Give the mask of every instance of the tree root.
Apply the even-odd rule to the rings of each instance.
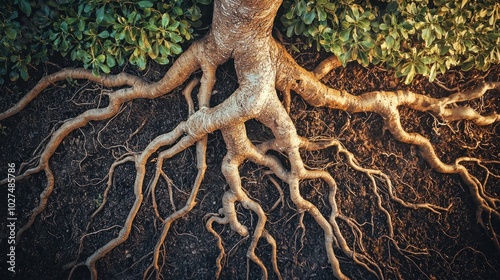
[[[454,164],[446,164],[439,159],[430,141],[419,133],[407,133],[402,126],[398,107],[404,106],[417,111],[430,112],[446,121],[469,120],[480,126],[490,125],[500,120],[500,114],[494,113],[484,116],[469,107],[459,106],[457,103],[480,98],[490,90],[500,89],[500,82],[484,82],[470,90],[457,92],[445,97],[437,99],[408,91],[374,91],[355,96],[343,91],[331,89],[320,83],[315,75],[304,70],[288,55],[284,54],[278,65],[277,87],[280,91],[285,88],[296,92],[310,104],[314,106],[325,106],[330,108],[344,110],[351,113],[362,112],[374,112],[382,116],[384,120],[384,130],[389,131],[399,142],[415,145],[420,149],[420,154],[433,169],[441,173],[450,174],[458,174],[467,185],[473,199],[477,206],[476,218],[491,237],[496,248],[500,251],[500,243],[491,223],[491,217],[500,222],[499,210],[496,204],[499,199],[486,195],[484,184],[470,173],[460,162],[469,161],[481,163],[481,159],[457,159]],[[402,204],[411,208],[425,208],[434,212],[450,209],[427,204],[409,204],[398,199],[390,192],[392,198]],[[284,52],[281,46],[276,45],[276,51],[280,53]],[[387,177],[386,182],[390,182]]]
[[[487,125],[500,121],[499,114],[482,115],[468,107],[459,107],[457,103],[481,97],[489,90],[500,88],[500,82],[485,82],[473,90],[454,93],[438,99],[407,91],[374,91],[355,96],[343,91],[328,88],[318,80],[340,64],[336,58],[329,58],[310,73],[296,64],[289,54],[270,37],[270,23],[261,23],[259,15],[263,17],[275,14],[278,3],[269,3],[265,10],[251,16],[241,17],[241,21],[260,20],[252,35],[235,33],[221,34],[224,20],[234,16],[227,11],[240,11],[236,2],[216,1],[213,30],[182,54],[159,82],[149,83],[128,74],[93,76],[90,71],[78,69],[65,69],[42,79],[27,95],[11,108],[0,114],[0,121],[19,112],[43,90],[52,84],[67,78],[89,80],[107,87],[120,88],[108,94],[109,103],[106,107],[91,109],[65,122],[53,132],[49,140],[42,148],[35,166],[24,171],[16,180],[44,171],[48,182],[40,197],[39,204],[32,212],[25,226],[19,230],[16,237],[18,243],[24,232],[30,228],[38,215],[43,211],[54,188],[54,177],[49,166],[50,159],[64,138],[73,131],[95,121],[107,120],[118,114],[121,105],[137,98],[156,98],[166,94],[187,81],[194,71],[202,68],[197,111],[190,95],[199,82],[193,79],[184,90],[190,116],[171,131],[157,136],[143,151],[127,154],[113,163],[108,172],[108,180],[103,202],[91,216],[90,221],[102,210],[113,182],[113,173],[117,167],[128,162],[134,162],[136,172],[133,187],[135,200],[117,236],[76,266],[86,265],[93,279],[97,279],[96,262],[128,239],[136,216],[143,202],[143,189],[148,159],[158,152],[154,175],[147,188],[147,193],[151,195],[154,212],[163,227],[152,254],[152,263],[144,273],[144,279],[156,275],[157,279],[161,278],[160,256],[171,225],[193,209],[207,167],[206,163],[207,135],[217,129],[222,132],[227,149],[221,168],[229,188],[224,194],[219,214],[211,214],[205,224],[208,231],[215,236],[220,253],[216,262],[216,278],[221,274],[225,252],[222,238],[213,228],[213,223],[227,224],[242,237],[251,237],[246,256],[260,268],[264,280],[269,277],[266,266],[255,252],[261,237],[271,245],[271,261],[275,276],[282,279],[278,264],[276,240],[266,228],[267,216],[262,206],[245,192],[238,168],[247,160],[264,167],[289,186],[290,199],[301,214],[308,213],[323,231],[325,249],[335,277],[339,279],[347,279],[336,253],[341,252],[378,278],[385,278],[381,267],[368,253],[363,242],[363,232],[358,222],[342,213],[336,197],[339,189],[333,175],[324,170],[308,170],[299,154],[301,150],[309,151],[333,148],[343,157],[350,168],[365,175],[369,180],[377,209],[384,215],[387,226],[387,238],[394,240],[393,218],[385,206],[384,196],[408,208],[428,210],[437,213],[449,210],[450,206],[444,207],[426,203],[407,202],[397,196],[389,177],[381,171],[362,167],[351,153],[338,140],[330,138],[310,139],[299,136],[289,115],[292,90],[313,106],[324,106],[353,113],[362,112],[375,112],[383,117],[384,127],[397,141],[417,146],[426,162],[436,171],[449,174],[458,174],[468,186],[477,208],[476,219],[491,237],[496,247],[500,249],[498,237],[492,226],[492,219],[500,221],[498,206],[500,200],[487,193],[485,186],[489,176],[496,176],[484,165],[493,163],[474,158],[459,158],[452,164],[443,163],[436,154],[431,142],[420,134],[406,132],[401,123],[398,108],[402,106],[415,110],[430,113],[446,121],[467,120],[479,125]],[[172,201],[173,212],[163,220],[157,205],[155,191],[161,177],[170,183],[163,169],[163,162],[196,143],[197,175],[188,198],[183,207],[177,210]],[[231,96],[215,107],[210,107],[210,97],[215,81],[215,71],[217,66],[233,57],[240,86]],[[329,216],[324,215],[319,208],[301,194],[301,181],[320,178],[328,187]],[[257,146],[248,139],[244,123],[254,118],[272,131],[273,138]],[[256,214],[258,219],[252,231],[239,221],[236,212],[237,203]],[[461,162],[474,162],[486,171],[487,177],[483,183],[469,172]],[[354,236],[354,243],[350,247],[338,221],[346,224]],[[284,195],[278,183],[273,183],[280,193],[280,198],[271,209],[284,202]],[[288,165],[270,153],[275,151],[287,157]],[[283,93],[283,105],[275,90]],[[171,200],[174,193],[169,189]],[[8,183],[6,178],[0,184]]]

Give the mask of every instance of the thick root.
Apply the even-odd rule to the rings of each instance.
[[[446,121],[469,120],[480,126],[491,124],[500,121],[500,115],[496,113],[484,116],[469,107],[459,106],[457,103],[480,98],[489,91],[500,88],[500,82],[484,82],[470,90],[457,92],[442,98],[434,98],[408,91],[374,91],[355,96],[347,92],[333,89],[326,86],[319,81],[316,72],[310,73],[298,65],[286,52],[282,47],[276,44],[275,48],[276,56],[280,58],[277,62],[278,67],[276,85],[279,90],[293,90],[302,97],[310,104],[314,106],[323,106],[335,109],[345,110],[350,113],[363,112],[374,112],[382,116],[384,120],[384,129],[388,131],[400,142],[415,145],[420,149],[420,153],[427,163],[436,171],[447,174],[458,174],[467,185],[472,197],[478,208],[476,216],[478,221],[485,229],[492,238],[496,247],[500,251],[500,243],[491,223],[491,217],[500,222],[499,210],[496,205],[497,199],[485,194],[485,186],[460,163],[462,159],[458,159],[452,164],[446,164],[437,156],[431,142],[425,137],[417,133],[409,133],[402,127],[398,107],[404,106],[420,112],[429,112]],[[392,191],[390,186],[388,186],[389,193],[392,199],[405,206],[412,208],[425,208],[436,213],[450,209],[425,203],[421,204],[413,204],[400,200]],[[386,184],[390,184],[389,178],[378,171],[356,169],[362,172],[383,177]],[[464,161],[481,162],[478,158]],[[354,163],[350,155],[347,159]]]
[[[42,151],[38,158],[38,164],[16,177],[18,181],[43,170],[45,171],[47,182],[45,189],[40,196],[40,200],[39,204],[32,212],[31,216],[26,224],[18,232],[16,238],[18,242],[25,231],[30,228],[36,218],[45,208],[50,195],[54,187],[54,179],[48,163],[50,159],[65,137],[75,130],[86,125],[91,121],[96,121],[108,119],[116,115],[122,103],[139,98],[155,98],[169,92],[184,82],[189,76],[193,72],[199,67],[199,62],[196,58],[196,54],[203,53],[200,44],[194,44],[191,48],[182,55],[170,69],[162,80],[154,84],[148,84],[140,79],[131,76],[127,74],[111,75],[104,75],[100,77],[94,77],[90,71],[78,69],[66,69],[41,80],[29,93],[14,106],[0,115],[0,121],[19,112],[43,90],[48,86],[55,82],[68,78],[79,79],[88,79],[100,83],[105,86],[117,86],[130,85],[131,87],[120,89],[109,94],[109,105],[104,108],[91,109],[64,123],[54,132]],[[2,185],[7,183],[7,179],[3,179],[0,183]]]
[[[384,278],[381,267],[370,255],[364,244],[362,226],[354,219],[343,214],[339,206],[337,195],[339,189],[333,175],[324,170],[308,170],[300,154],[301,149],[308,151],[334,148],[350,168],[368,178],[376,207],[385,218],[388,233],[383,236],[394,241],[393,218],[385,205],[384,196],[411,209],[426,209],[438,214],[450,208],[426,203],[412,203],[399,198],[393,188],[390,178],[382,171],[363,167],[339,141],[329,138],[309,140],[299,136],[289,115],[292,90],[313,106],[323,106],[352,113],[373,112],[382,116],[385,128],[397,141],[417,146],[422,156],[433,169],[442,173],[459,175],[468,186],[472,197],[478,208],[476,218],[492,238],[496,247],[500,249],[498,237],[492,226],[492,219],[500,222],[499,200],[486,192],[486,179],[482,182],[468,171],[462,163],[473,162],[485,170],[487,176],[496,176],[484,165],[497,162],[485,162],[475,158],[459,158],[453,163],[444,163],[437,155],[429,139],[419,134],[407,132],[402,126],[399,114],[399,106],[423,112],[428,112],[445,121],[467,120],[479,125],[487,125],[500,121],[500,116],[495,113],[485,116],[468,107],[460,107],[458,103],[482,97],[489,90],[500,88],[500,82],[486,82],[469,91],[457,92],[443,98],[433,98],[408,91],[374,91],[355,96],[347,92],[329,88],[318,81],[341,63],[334,57],[328,58],[312,72],[306,71],[295,63],[289,54],[270,37],[272,21],[261,20],[274,16],[281,1],[245,1],[249,10],[241,9],[239,1],[216,1],[213,29],[205,38],[195,43],[181,55],[162,79],[154,84],[128,74],[93,76],[88,70],[66,69],[45,78],[13,107],[0,114],[0,120],[10,117],[22,110],[47,87],[66,78],[90,80],[106,87],[121,87],[108,94],[110,104],[103,108],[91,109],[64,123],[52,133],[49,140],[35,157],[34,166],[24,171],[16,180],[44,171],[48,182],[40,197],[39,205],[34,209],[25,226],[20,229],[16,237],[18,242],[24,232],[30,228],[38,215],[45,209],[54,187],[54,178],[48,162],[66,136],[93,121],[111,119],[118,114],[123,103],[140,98],[156,98],[166,94],[185,82],[196,69],[202,69],[197,111],[190,95],[198,83],[197,79],[188,83],[184,91],[190,116],[169,132],[157,136],[142,152],[126,154],[110,166],[103,202],[90,218],[90,222],[103,209],[113,182],[113,174],[117,166],[134,161],[136,172],[133,187],[135,199],[118,235],[88,257],[84,263],[71,263],[74,267],[87,265],[93,279],[97,279],[96,263],[108,253],[128,239],[138,212],[144,200],[143,189],[148,161],[158,151],[155,172],[148,187],[156,217],[163,223],[162,231],[152,252],[153,261],[144,274],[144,279],[154,275],[161,279],[160,255],[164,252],[164,244],[173,223],[190,212],[196,204],[196,198],[206,171],[207,134],[219,129],[228,149],[221,168],[229,188],[224,194],[219,214],[212,214],[206,223],[206,228],[215,236],[220,253],[216,262],[216,278],[221,275],[225,253],[222,238],[213,228],[213,223],[227,224],[243,238],[251,237],[246,256],[259,267],[265,280],[270,276],[266,267],[255,251],[261,238],[265,238],[271,246],[271,263],[276,277],[282,279],[278,265],[276,241],[266,228],[267,216],[263,206],[245,192],[238,168],[248,160],[269,169],[268,174],[272,174],[288,185],[291,201],[301,214],[299,223],[305,232],[305,227],[301,220],[305,213],[309,214],[323,231],[325,251],[336,279],[349,279],[342,269],[337,253],[342,253],[378,278]],[[173,210],[166,218],[162,218],[156,201],[155,190],[161,177],[170,183],[163,168],[163,162],[196,144],[198,174],[183,207],[177,210],[172,199],[174,191],[168,190]],[[210,107],[210,96],[215,83],[215,67],[233,57],[240,87],[231,95],[216,107]],[[329,215],[323,214],[317,206],[301,194],[301,181],[318,178],[328,186]],[[245,122],[254,118],[272,131],[274,139],[255,146],[246,135]],[[256,214],[258,219],[251,232],[238,218],[236,211],[237,203]],[[257,23],[245,32],[226,32],[224,25],[235,17],[234,13],[243,13],[238,24]],[[339,220],[351,230],[354,240],[350,246],[339,224]],[[285,202],[284,193],[277,182],[271,180],[281,196],[272,209]],[[275,151],[287,157],[288,164],[279,160],[269,151]],[[276,90],[282,92],[283,102],[279,100]],[[0,184],[8,183],[6,178]]]

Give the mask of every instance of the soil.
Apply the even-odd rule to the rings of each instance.
[[[427,202],[451,207],[449,211],[439,215],[426,210],[411,210],[389,201],[384,194],[384,205],[390,212],[394,223],[395,239],[400,248],[413,252],[399,252],[387,237],[388,229],[384,215],[377,208],[368,178],[348,167],[343,157],[336,154],[334,149],[303,154],[308,167],[326,169],[332,173],[341,188],[338,196],[340,211],[360,222],[367,251],[380,265],[387,279],[499,279],[500,255],[475,218],[475,207],[467,188],[458,176],[440,174],[431,170],[419,156],[417,148],[396,142],[388,133],[384,133],[380,116],[373,114],[348,114],[341,111],[310,107],[299,96],[293,96],[291,114],[300,135],[308,137],[336,137],[354,154],[362,166],[379,169],[389,175],[400,197],[413,202]],[[114,160],[127,151],[140,151],[157,135],[170,131],[187,116],[187,105],[179,90],[155,100],[136,100],[124,105],[119,115],[108,121],[94,122],[69,134],[50,161],[56,179],[55,188],[47,207],[15,247],[15,277],[7,270],[8,236],[6,212],[7,190],[2,186],[0,279],[66,279],[70,271],[62,266],[74,261],[81,261],[118,234],[134,198],[132,187],[135,174],[133,164],[122,165],[116,171],[106,207],[93,221],[88,231],[85,230],[91,214],[102,203],[107,171]],[[267,228],[277,241],[279,266],[284,279],[332,279],[332,272],[325,253],[322,230],[308,214],[304,216],[305,232],[298,227],[300,217],[289,198],[286,185],[278,181],[285,194],[285,201],[271,212],[271,208],[280,196],[264,168],[247,162],[241,168],[244,185],[250,196],[261,203],[269,218]],[[219,253],[215,239],[205,228],[206,214],[217,212],[221,205],[221,197],[227,186],[220,170],[225,148],[220,132],[209,135],[207,158],[209,167],[193,211],[173,224],[165,244],[163,279],[214,279],[216,270],[215,261]],[[23,162],[29,162],[36,149],[62,122],[90,108],[106,106],[106,89],[83,81],[71,81],[57,84],[45,91],[22,112],[2,122],[0,140],[0,178],[7,177],[8,163],[15,163],[17,172]],[[420,133],[431,139],[438,153],[446,163],[460,156],[471,156],[494,160],[500,160],[500,136],[498,124],[482,127],[464,121],[445,124],[428,114],[400,109],[406,130]],[[161,230],[161,223],[155,218],[150,196],[142,206],[129,239],[97,263],[100,279],[142,279],[142,273],[151,264],[151,254]],[[436,97],[447,95],[449,91],[418,76],[411,86],[404,86],[392,72],[375,67],[365,68],[352,64],[345,68],[336,69],[323,80],[330,86],[357,94],[365,91],[406,89]],[[261,275],[260,269],[245,258],[250,239],[243,239],[227,226],[214,225],[223,238],[227,254],[222,272],[221,279],[258,279]],[[165,162],[164,169],[174,183],[173,202],[178,210],[185,202],[196,175],[195,151],[193,147]],[[37,174],[24,181],[16,182],[15,194],[17,229],[24,225],[46,183],[44,174]],[[4,111],[30,89],[42,75],[56,71],[61,66],[47,64],[34,70],[31,81],[6,84],[0,90],[0,110]],[[495,66],[488,73],[451,71],[438,77],[438,82],[447,87],[464,89],[474,86],[484,75],[486,80],[500,81],[500,67]],[[220,68],[211,105],[220,103],[237,88],[237,82],[233,65],[229,62]],[[327,188],[318,180],[302,182],[302,194],[328,215]],[[338,251],[343,271],[354,279],[371,279],[375,277]],[[499,111],[498,91],[491,91],[485,97],[468,103],[483,113]],[[173,212],[166,184],[162,181],[156,192],[160,213],[164,217]],[[249,137],[257,143],[273,137],[267,129],[254,120],[247,123]],[[151,81],[158,80],[166,71],[167,67],[152,65],[142,73],[128,67],[122,69]],[[256,251],[269,269],[271,279],[275,279],[270,261],[270,246],[263,240]],[[311,69],[323,55],[315,53],[302,53],[295,58],[305,67]],[[239,219],[251,229],[257,220],[255,215],[239,205]],[[493,196],[500,197],[500,179],[489,175],[487,189]],[[472,164],[469,169],[483,181],[486,176],[484,169]],[[84,266],[73,275],[73,279],[88,279],[89,274]],[[353,235],[345,224],[340,224],[349,242],[353,242]],[[499,174],[499,165],[488,165],[493,173]],[[59,65],[66,66],[68,62],[60,60]],[[499,233],[499,223],[493,223]]]

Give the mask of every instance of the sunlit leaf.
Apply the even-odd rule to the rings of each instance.
[[[154,3],[153,5],[153,2],[149,1],[141,1],[137,2],[137,5],[142,8],[149,8],[153,7]]]

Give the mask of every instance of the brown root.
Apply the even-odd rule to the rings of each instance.
[[[117,236],[95,251],[82,263],[73,262],[70,277],[77,266],[86,265],[93,280],[98,278],[96,263],[111,251],[127,240],[133,228],[134,221],[144,201],[143,189],[149,159],[158,152],[153,176],[147,187],[147,194],[151,196],[154,213],[162,225],[161,233],[152,252],[152,263],[144,273],[144,278],[154,276],[161,278],[161,255],[172,224],[189,213],[196,206],[196,199],[207,168],[206,159],[208,134],[221,130],[227,149],[220,169],[229,187],[224,193],[218,214],[211,214],[204,226],[216,239],[220,253],[216,261],[216,278],[220,276],[223,268],[225,253],[222,237],[213,227],[213,223],[228,224],[234,232],[250,240],[246,256],[259,267],[264,279],[269,277],[268,269],[256,252],[259,242],[263,238],[271,245],[271,264],[276,277],[282,279],[278,264],[276,240],[266,228],[268,219],[265,208],[244,189],[239,169],[246,160],[268,169],[265,174],[271,174],[289,186],[288,192],[293,205],[300,214],[299,225],[305,235],[304,213],[308,214],[322,230],[324,247],[334,276],[338,279],[348,279],[341,266],[340,253],[378,278],[385,278],[380,263],[373,259],[364,244],[364,231],[356,220],[342,213],[338,196],[339,188],[333,174],[325,170],[311,170],[305,164],[300,152],[331,148],[341,155],[347,166],[368,179],[373,199],[372,203],[385,219],[386,233],[382,236],[393,242],[399,252],[405,253],[394,240],[394,214],[389,211],[384,197],[410,209],[424,209],[436,213],[446,212],[451,208],[427,203],[412,203],[399,198],[388,175],[380,170],[365,167],[335,138],[323,138],[309,139],[299,136],[290,115],[291,93],[295,92],[312,106],[322,106],[351,113],[372,112],[382,116],[385,128],[397,141],[416,146],[424,160],[436,171],[448,174],[458,174],[467,185],[477,208],[476,218],[492,239],[495,246],[500,249],[499,240],[492,223],[500,221],[499,204],[500,200],[487,192],[485,186],[490,176],[499,177],[487,168],[487,164],[499,164],[499,162],[466,157],[457,158],[454,163],[445,163],[438,157],[430,140],[418,133],[407,132],[401,123],[400,108],[405,107],[413,110],[430,113],[446,122],[461,120],[471,121],[478,125],[489,125],[499,121],[499,115],[495,113],[485,116],[468,107],[463,107],[458,103],[482,97],[489,91],[500,88],[500,82],[485,82],[472,90],[453,93],[446,97],[436,98],[407,91],[376,91],[355,95],[328,87],[320,82],[321,78],[341,64],[335,57],[327,58],[311,73],[298,66],[285,49],[270,37],[273,19],[281,1],[245,1],[243,6],[237,1],[222,0],[215,3],[214,21],[211,32],[204,38],[196,42],[180,56],[160,81],[151,84],[129,74],[93,76],[90,71],[78,69],[65,69],[42,79],[27,95],[11,108],[0,114],[0,121],[19,112],[48,86],[65,79],[86,79],[105,86],[118,89],[108,93],[109,103],[106,107],[90,109],[67,121],[54,131],[33,162],[35,166],[26,170],[15,179],[22,179],[44,170],[47,181],[38,205],[32,212],[25,226],[19,230],[16,237],[18,243],[23,233],[31,227],[37,217],[46,207],[54,187],[54,180],[49,161],[65,137],[92,121],[108,120],[119,114],[121,105],[138,98],[152,99],[165,95],[188,80],[195,70],[202,69],[201,81],[194,79],[185,86],[184,94],[190,115],[169,132],[163,132],[150,142],[143,151],[124,154],[110,166],[103,202],[91,216],[88,225],[105,206],[117,166],[130,162],[135,164],[134,201]],[[163,169],[163,162],[196,144],[197,175],[184,206],[178,210],[174,204],[170,180]],[[215,69],[230,58],[234,59],[239,86],[232,94],[218,105],[210,108],[210,97],[216,80]],[[318,178],[327,186],[329,215],[322,213],[319,207],[305,197],[301,182]],[[272,138],[258,145],[249,140],[244,124],[253,118],[271,130]],[[166,218],[161,217],[154,191],[162,178],[166,181],[173,210]],[[236,211],[237,203],[258,216],[257,223],[249,229],[238,217]],[[475,163],[486,172],[486,179],[482,182],[465,167],[464,162]],[[281,198],[269,209],[285,203],[285,195],[278,182],[270,177]],[[229,23],[244,27],[244,32],[228,32],[225,27]],[[198,108],[190,95],[199,83]],[[353,237],[350,245],[341,224],[347,225]],[[278,98],[277,90],[282,93],[283,101]],[[286,160],[280,160],[274,153],[282,155]],[[6,178],[0,184],[8,183]]]

